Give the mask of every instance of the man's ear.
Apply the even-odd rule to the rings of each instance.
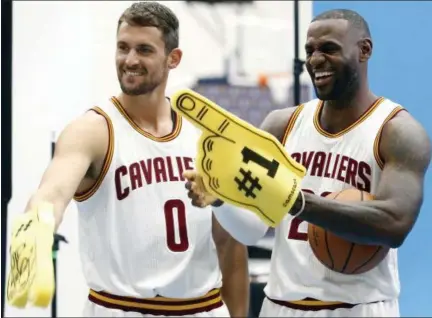
[[[168,65],[169,69],[174,69],[178,66],[180,62],[182,57],[182,53],[181,49],[177,48],[174,48],[170,53],[168,59]]]
[[[373,48],[373,44],[371,39],[369,38],[364,38],[359,42],[360,52],[360,62],[365,62],[371,57]]]

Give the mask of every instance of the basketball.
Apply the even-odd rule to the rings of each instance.
[[[314,254],[323,265],[334,271],[345,274],[359,274],[364,273],[372,269],[376,266],[384,259],[390,249],[382,246],[368,245],[362,245],[350,242],[322,228],[312,224],[308,224],[308,240]],[[330,193],[326,198],[343,201],[365,201],[372,200],[375,198],[369,193],[355,189],[348,189],[338,192]]]

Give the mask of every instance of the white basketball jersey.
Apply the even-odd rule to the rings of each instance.
[[[289,121],[283,142],[288,153],[307,168],[307,174],[302,183],[302,189],[319,195],[323,195],[349,188],[357,188],[375,195],[380,178],[383,164],[378,152],[381,129],[385,123],[403,108],[387,99],[380,98],[352,125],[340,133],[330,134],[322,129],[319,122],[319,116],[323,103],[318,100],[313,100],[297,108]],[[350,275],[337,273],[328,269],[315,257],[307,240],[307,222],[286,217],[275,231],[275,244],[272,255],[270,277],[264,293],[269,297],[277,300],[290,301],[312,298],[324,301],[336,301],[354,304],[371,302],[397,298],[400,290],[397,265],[397,252],[392,248],[385,259],[375,268],[365,273]]]
[[[93,188],[86,192],[75,196],[79,212],[79,231],[80,249],[83,271],[89,287],[97,291],[103,291],[122,296],[149,298],[159,295],[174,298],[189,298],[205,295],[208,291],[221,286],[221,276],[216,249],[212,236],[212,208],[199,209],[192,206],[185,187],[185,180],[182,176],[183,171],[194,168],[194,160],[199,132],[196,128],[179,116],[175,116],[175,128],[169,135],[158,138],[140,129],[127,114],[117,99],[112,98],[93,109],[107,119],[109,130],[109,147],[101,176]]]

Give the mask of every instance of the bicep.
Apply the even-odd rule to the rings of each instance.
[[[93,161],[101,154],[104,143],[104,130],[106,129],[103,122],[95,116],[101,117],[95,114],[86,114],[85,117],[78,119],[67,126],[62,132],[56,144],[55,152],[52,160],[43,175],[38,191],[43,193],[46,198],[53,197],[52,200],[61,200],[65,205],[70,201]]]
[[[43,176],[39,187],[40,191],[52,193],[66,200],[70,200],[91,164],[91,158],[89,154],[81,150],[71,148],[63,151],[59,149],[55,155],[46,170]],[[59,142],[56,149],[62,147]]]
[[[387,123],[383,131],[382,139],[380,147],[380,152],[385,162],[381,177],[380,183],[376,194],[377,200],[381,200],[387,202],[389,208],[397,212],[397,219],[413,223],[418,214],[423,201],[424,181],[425,174],[431,159],[431,147],[429,139],[425,131],[414,119],[404,112]]]
[[[387,207],[397,214],[395,218],[399,219],[407,217],[411,218],[416,216],[420,209],[423,199],[423,176],[417,172],[410,169],[408,169],[389,163],[385,165],[382,173],[380,182],[377,190],[376,197],[377,200],[385,202]]]

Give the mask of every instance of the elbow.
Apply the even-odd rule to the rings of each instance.
[[[400,247],[401,247],[404,242],[406,237],[404,236],[398,235],[394,235],[388,240],[387,245],[390,248],[396,249]]]
[[[394,248],[398,248],[402,246],[409,234],[412,228],[412,226],[408,225],[404,225],[402,226],[398,226],[394,231],[392,235],[389,243],[390,243],[389,247]]]
[[[387,243],[386,245],[391,248],[396,248],[394,249],[401,247],[405,241],[411,229],[411,227],[405,224],[395,224],[390,230],[387,239]]]
[[[399,200],[387,201],[384,210],[386,217],[381,219],[382,229],[386,229],[388,240],[388,247],[393,248],[399,248],[402,246],[412,230],[418,218],[422,202],[420,197],[416,202],[409,199],[404,199],[400,198]]]
[[[387,210],[387,217],[383,220],[382,224],[386,226],[380,227],[383,234],[385,234],[383,240],[385,244],[387,247],[396,249],[402,246],[413,227],[415,222],[415,213],[411,213],[405,209],[397,209],[395,206],[391,209]]]

